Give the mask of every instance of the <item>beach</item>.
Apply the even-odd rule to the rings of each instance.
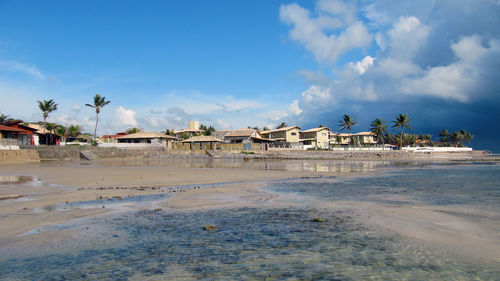
[[[0,170],[0,196],[19,195],[19,198],[0,200],[0,249],[12,258],[3,261],[48,255],[54,252],[67,253],[83,248],[94,249],[97,232],[109,238],[97,242],[104,248],[111,247],[115,238],[104,221],[117,217],[126,222],[125,218],[144,211],[147,216],[168,216],[179,213],[189,221],[212,213],[218,214],[211,219],[197,222],[200,230],[204,224],[233,215],[238,219],[213,224],[226,230],[237,229],[245,220],[252,221],[255,214],[263,213],[264,221],[270,217],[266,212],[290,212],[300,214],[299,225],[317,218],[326,220],[325,226],[335,219],[335,228],[348,221],[341,229],[342,235],[361,235],[363,241],[387,236],[396,241],[417,247],[420,256],[435,251],[446,257],[458,257],[486,270],[483,280],[493,276],[495,267],[500,263],[500,209],[479,206],[478,202],[457,202],[452,195],[435,202],[436,195],[430,190],[412,194],[421,187],[413,181],[441,169],[443,174],[461,174],[460,169],[471,169],[466,165],[457,167],[434,162],[346,161],[317,160],[227,161],[185,160],[179,161],[124,159],[116,160],[51,162],[2,166]],[[492,206],[496,205],[498,186],[491,182],[492,191],[488,190]],[[276,229],[286,227],[288,216],[275,222]],[[182,278],[195,275],[171,275],[166,273],[151,276]],[[183,231],[173,228],[182,235],[195,230],[191,228]],[[129,222],[144,223],[140,218],[134,217]],[[344,228],[354,227],[355,231],[344,233]],[[431,181],[427,184],[440,186],[444,183]],[[403,191],[408,184],[416,184],[414,188]],[[141,279],[134,270],[131,279]],[[416,270],[414,276],[427,276]],[[331,235],[335,229],[320,234]],[[399,172],[409,176],[400,178]],[[265,230],[271,226],[263,222]],[[413,180],[405,183],[405,177]],[[137,234],[139,239],[145,234]],[[442,268],[435,273],[443,273]],[[157,223],[156,218],[150,227]],[[454,188],[452,184],[445,188]],[[460,189],[458,195],[463,195]]]

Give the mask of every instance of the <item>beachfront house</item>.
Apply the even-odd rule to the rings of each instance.
[[[373,132],[358,132],[360,133],[355,133],[354,136],[358,138],[360,146],[361,145],[366,146],[373,145],[377,144],[377,141]]]
[[[38,135],[36,130],[25,125],[22,120],[16,120],[4,123],[4,126],[17,129],[15,134],[14,132],[4,134],[4,139],[17,139],[17,145],[23,146],[22,145],[26,146],[38,144]]]
[[[189,148],[192,150],[199,149],[204,150],[202,149],[207,149],[211,150],[216,149],[216,145],[222,143],[223,141],[219,139],[212,136],[194,136],[185,140],[181,141],[184,144],[189,144],[190,146]]]
[[[118,138],[129,134],[125,132],[121,132],[114,135],[104,135],[100,138],[102,143],[118,143]]]
[[[351,135],[347,133],[330,132],[329,137],[330,148],[335,147],[343,146],[351,144]]]
[[[268,143],[273,142],[269,139],[267,139],[262,136],[257,130],[248,128],[241,128],[243,129],[239,129],[233,130],[225,135],[224,138],[224,142],[227,143]]]
[[[300,139],[299,133],[300,127],[296,126],[287,126],[289,127],[277,128],[279,129],[260,131],[260,134],[265,138],[270,140],[274,142],[275,145],[298,144],[299,142],[299,137]]]
[[[119,143],[128,143],[143,144],[162,145],[168,148],[172,148],[172,143],[177,139],[175,137],[167,135],[162,133],[154,132],[137,132],[139,133],[130,134],[122,136],[116,138]]]
[[[318,128],[314,128],[303,131],[300,132],[300,140],[299,140],[303,145],[306,148],[310,147],[314,147],[328,149],[330,145],[330,129],[326,127],[316,127]]]
[[[44,125],[36,123],[22,123],[22,125],[28,128],[29,128],[35,132],[33,136],[34,138],[34,144],[36,145],[40,144],[41,145],[59,145],[61,140],[61,136],[57,135],[54,131],[53,129],[49,131],[44,126]]]

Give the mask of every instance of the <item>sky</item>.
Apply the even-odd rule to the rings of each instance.
[[[398,113],[407,113],[414,133],[429,133],[437,137],[439,131],[465,129],[475,135],[474,147],[496,151],[500,130],[500,0],[340,1],[336,0],[290,1],[257,0],[253,1],[42,1],[0,0],[0,113],[28,121],[43,120],[36,101],[54,99],[59,108],[47,120],[65,125],[79,124],[88,132],[93,132],[96,111],[86,106],[97,93],[112,102],[101,110],[98,134],[113,134],[135,126],[147,131],[185,128],[190,119],[221,129],[232,129],[250,126],[273,127],[282,122],[307,128],[325,125],[338,132],[338,121],[347,113],[360,122],[352,131],[367,131],[372,119],[381,118],[390,126]]]

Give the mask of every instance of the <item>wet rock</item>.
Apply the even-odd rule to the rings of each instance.
[[[162,211],[162,208],[158,208],[154,209],[155,212],[159,212]]]
[[[212,224],[207,224],[204,226],[204,230],[210,231],[217,230],[218,228],[218,227]]]
[[[323,218],[318,217],[316,218],[315,218],[311,221],[316,222],[325,222],[327,221]]]

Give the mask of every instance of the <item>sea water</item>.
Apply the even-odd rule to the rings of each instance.
[[[422,167],[394,167],[383,174],[374,174],[351,178],[307,178],[268,182],[262,189],[268,192],[293,196],[297,202],[303,197],[308,208],[295,204],[275,206],[271,203],[259,208],[240,208],[182,211],[127,210],[65,226],[82,232],[82,239],[53,250],[34,251],[22,256],[14,255],[0,257],[0,280],[76,280],[80,279],[139,280],[189,280],[196,279],[219,280],[476,280],[500,280],[500,266],[494,262],[488,263],[437,250],[423,242],[365,225],[346,212],[315,208],[313,202],[343,200],[414,206],[426,205],[447,206],[466,206],[500,213],[500,167],[496,165],[470,165],[429,165]],[[208,231],[202,227],[207,224],[215,224],[218,230]]]

